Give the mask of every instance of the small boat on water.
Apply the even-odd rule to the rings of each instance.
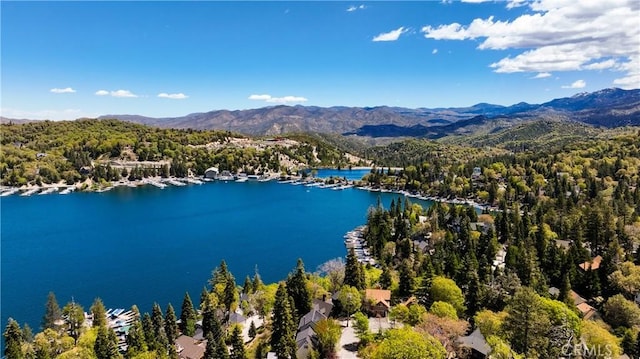
[[[21,196],[29,196],[36,193],[41,189],[39,188],[32,188],[34,189],[27,190],[27,191],[22,193]]]
[[[59,191],[57,187],[50,187],[39,193],[39,195],[44,195]]]
[[[186,178],[186,180],[188,183],[202,185],[203,183],[202,181],[194,178]]]
[[[74,186],[70,186],[59,192],[59,194],[64,195],[65,195],[69,194],[75,190],[75,188]]]
[[[185,186],[186,184],[177,180],[169,178],[167,179],[165,179],[164,182],[165,182],[172,185],[177,186]]]
[[[235,181],[235,182],[244,183],[242,182],[247,182],[248,180],[248,178],[246,177],[238,177]]]
[[[0,194],[0,197],[3,197],[12,195],[20,191],[20,189],[18,188],[12,188],[10,189],[5,191]]]

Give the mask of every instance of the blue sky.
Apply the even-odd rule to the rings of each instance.
[[[1,108],[4,117],[59,120],[107,114],[137,114],[162,118],[220,109],[243,109],[277,105],[356,106],[450,107],[471,105],[481,102],[509,105],[519,102],[540,103],[551,99],[609,87],[640,88],[640,2],[633,0],[590,1],[562,0],[541,0],[534,2],[477,0],[470,2],[129,2],[1,2]]]

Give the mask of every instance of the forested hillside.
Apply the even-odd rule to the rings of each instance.
[[[68,185],[91,178],[95,182],[117,180],[121,178],[138,179],[155,175],[184,177],[190,174],[202,176],[208,167],[217,166],[220,170],[241,171],[252,173],[273,172],[277,173],[317,166],[345,167],[358,161],[347,159],[344,153],[327,144],[320,138],[304,135],[293,136],[289,138],[253,138],[224,131],[212,131],[160,129],[113,120],[80,120],[68,122],[56,122],[42,121],[23,124],[2,124],[0,129],[2,133],[0,159],[0,181],[3,185],[16,186],[38,183],[57,183],[62,180]]]

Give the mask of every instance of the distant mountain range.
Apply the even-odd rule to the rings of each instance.
[[[530,104],[523,102],[510,106],[480,103],[470,107],[454,108],[421,108],[413,109],[397,107],[351,107],[277,106],[246,110],[220,110],[203,113],[195,113],[180,117],[154,118],[135,115],[104,115],[99,119],[116,119],[153,126],[168,128],[217,129],[256,135],[274,135],[296,132],[334,133],[374,137],[417,137],[438,138],[450,135],[477,134],[480,127],[486,132],[493,132],[516,125],[528,120],[542,120],[580,122],[590,125],[606,127],[616,127],[630,125],[640,125],[640,89],[626,90],[612,88],[590,93],[583,93],[570,97],[557,99],[541,104]]]

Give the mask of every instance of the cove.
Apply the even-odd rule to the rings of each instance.
[[[26,322],[35,330],[39,330],[47,293],[54,291],[61,307],[73,298],[87,310],[95,297],[101,297],[107,307],[127,308],[136,303],[142,312],[150,310],[153,302],[158,302],[164,309],[169,301],[178,311],[185,291],[189,292],[195,304],[213,269],[224,259],[240,285],[246,275],[252,276],[256,267],[266,283],[283,279],[295,266],[297,258],[303,258],[307,271],[315,271],[318,265],[330,259],[346,255],[342,235],[356,226],[365,223],[367,209],[381,199],[385,207],[399,195],[350,189],[338,191],[272,182],[212,183],[160,189],[150,186],[135,188],[121,187],[105,193],[73,193],[69,195],[56,194],[26,197],[15,196],[3,197],[0,203],[1,235],[1,316],[4,324],[10,316],[22,324]],[[430,203],[412,200],[426,207]]]

